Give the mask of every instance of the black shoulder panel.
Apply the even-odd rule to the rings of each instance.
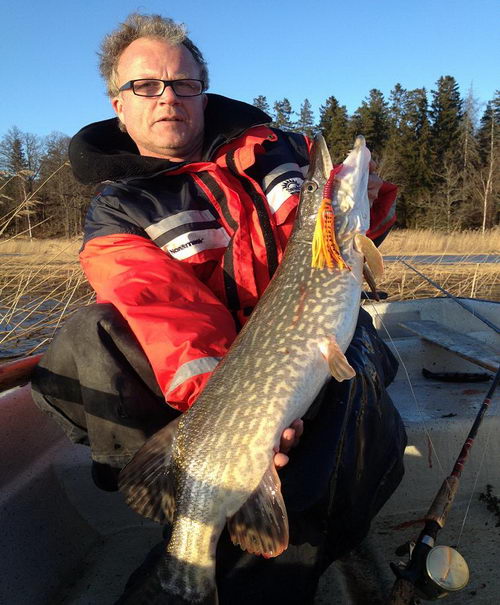
[[[160,231],[164,237],[167,232],[172,237],[178,235],[176,230],[187,229],[193,216],[199,223],[200,217],[207,221],[216,221],[218,217],[215,210],[203,192],[188,174],[168,175],[160,174],[150,178],[131,178],[126,181],[112,182],[105,182],[100,185],[98,193],[92,201],[85,221],[84,242],[99,236],[115,234],[135,234],[152,239],[161,246],[157,240]]]

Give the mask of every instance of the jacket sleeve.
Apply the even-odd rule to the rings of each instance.
[[[223,357],[236,335],[235,325],[231,314],[218,298],[196,276],[191,265],[172,259],[147,238],[132,233],[119,233],[95,237],[86,243],[80,255],[82,267],[100,302],[110,302],[118,309],[133,331],[151,364],[160,387],[168,403],[183,412],[193,404],[219,360]]]
[[[397,220],[396,211],[396,201],[398,190],[397,185],[384,181],[381,186],[377,197],[374,201],[370,213],[370,228],[366,235],[379,245]]]

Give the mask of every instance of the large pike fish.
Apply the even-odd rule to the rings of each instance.
[[[120,486],[130,506],[138,512],[157,521],[173,523],[172,535],[157,571],[166,603],[216,603],[215,570],[215,551],[218,539],[226,523],[233,541],[249,552],[269,557],[278,556],[288,546],[288,522],[273,455],[283,432],[294,420],[303,416],[323,386],[332,375],[339,381],[352,378],[355,374],[344,354],[355,331],[360,301],[364,256],[368,257],[376,273],[379,269],[377,255],[365,234],[369,226],[369,204],[367,193],[369,153],[361,136],[333,180],[332,164],[324,139],[318,136],[314,142],[309,170],[302,187],[295,225],[282,262],[250,318],[213,374],[193,407],[181,416],[178,425],[170,424],[150,438],[120,475]]]

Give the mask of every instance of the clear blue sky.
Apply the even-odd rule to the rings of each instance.
[[[250,102],[259,94],[266,95],[270,103],[287,96],[296,111],[306,96],[311,101],[317,119],[319,106],[332,94],[353,113],[372,88],[379,88],[387,96],[396,82],[409,89],[424,86],[431,91],[440,75],[455,76],[464,97],[472,85],[476,97],[485,104],[500,86],[499,0],[331,0],[291,0],[284,2],[273,0],[184,0],[180,2],[113,0],[0,0],[2,23],[0,49],[2,82],[0,98],[0,137],[13,125],[27,132],[43,135],[56,131],[71,135],[87,123],[111,117],[112,112],[97,70],[97,50],[102,37],[131,12],[158,13],[186,23],[193,39],[206,55],[211,73],[211,91]]]

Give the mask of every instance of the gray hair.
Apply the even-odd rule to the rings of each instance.
[[[163,17],[159,15],[145,15],[137,13],[133,13],[115,30],[106,36],[102,41],[99,54],[99,68],[102,76],[106,83],[108,95],[112,98],[118,94],[117,66],[122,53],[135,40],[142,37],[163,40],[174,46],[183,45],[190,51],[195,61],[200,66],[200,78],[204,83],[204,87],[208,88],[209,80],[207,64],[201,52],[187,35],[187,30],[184,24],[175,23],[172,19]]]

